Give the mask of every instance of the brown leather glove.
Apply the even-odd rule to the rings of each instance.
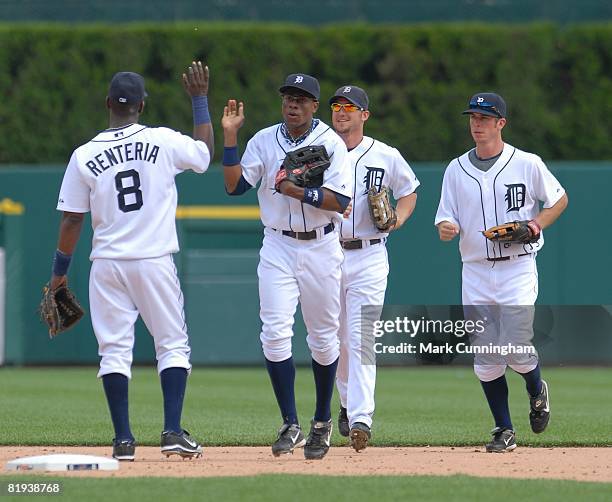
[[[391,203],[388,188],[383,185],[379,193],[374,186],[368,190],[367,197],[370,214],[372,221],[379,231],[385,232],[397,223],[397,217],[395,209]]]
[[[43,287],[43,296],[40,304],[39,311],[41,319],[48,327],[50,338],[52,338],[74,326],[84,315],[84,310],[79,303],[75,296],[66,285],[62,285],[53,291],[48,284]]]
[[[500,225],[494,226],[482,232],[485,237],[490,240],[496,242],[508,242],[531,243],[536,242],[540,236],[541,229],[538,223],[533,220],[524,220],[520,221],[508,222]]]

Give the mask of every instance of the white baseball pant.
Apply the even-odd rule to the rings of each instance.
[[[357,421],[371,427],[375,404],[374,398],[376,377],[375,357],[372,336],[362,336],[362,306],[383,306],[389,269],[387,251],[384,244],[375,244],[361,249],[345,250],[345,259],[342,269],[342,286],[341,295],[342,311],[340,327],[340,357],[336,377],[336,382],[342,406],[346,408],[350,427]]]
[[[498,332],[492,336],[499,345],[507,341],[522,344],[530,344],[533,337],[533,306],[538,296],[538,278],[535,252],[529,255],[504,261],[491,262],[483,261],[463,263],[462,276],[462,305],[497,305],[496,314],[497,327],[492,328]],[[510,359],[504,356],[488,354],[485,359],[475,357],[474,370],[479,379],[485,382],[494,380],[502,376],[508,366],[520,373],[526,373],[534,369],[538,363],[537,356],[514,356]],[[491,364],[492,360],[499,364]]]
[[[119,373],[131,378],[131,366],[133,358],[134,334],[134,326],[139,313],[153,338],[155,347],[158,373],[170,367],[181,367],[191,371],[189,360],[191,350],[188,344],[188,338],[183,306],[183,297],[172,256],[168,255],[159,258],[135,260],[94,259],[92,264],[89,285],[90,308],[93,327],[98,342],[101,359],[98,377],[111,373]]]
[[[338,334],[340,311],[340,293],[341,267],[343,256],[336,230],[313,240],[298,240],[266,228],[257,271],[259,280],[260,312],[262,327],[260,338],[266,359],[273,362],[283,361],[291,357],[294,316],[299,301],[307,332],[307,341],[313,360],[322,365],[329,365],[339,357]]]

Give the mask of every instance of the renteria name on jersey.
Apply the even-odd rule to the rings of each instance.
[[[103,172],[115,165],[130,161],[139,160],[149,162],[155,164],[160,147],[159,146],[141,142],[130,142],[117,145],[107,149],[96,155],[84,164],[96,177]]]

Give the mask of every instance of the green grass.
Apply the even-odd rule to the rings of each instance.
[[[477,501],[533,500],[556,502],[570,500],[608,501],[612,495],[612,484],[550,480],[527,480],[484,478],[461,476],[412,476],[336,477],[293,475],[263,475],[254,477],[214,478],[148,478],[84,479],[66,478],[58,480],[63,483],[63,491],[58,500],[116,501],[127,500],[183,501],[192,500],[234,500],[267,501],[274,500],[311,501],[376,500]],[[50,478],[22,476],[9,478],[0,476],[0,486],[7,480],[49,482]],[[23,500],[24,497],[1,498],[5,500]]]
[[[385,368],[379,370],[377,385],[377,408],[373,432],[373,445],[463,445],[482,444],[493,425],[482,390],[471,369],[459,367],[447,368],[420,367],[407,369]],[[96,368],[0,368],[0,445],[108,445],[114,435],[101,383],[96,377]],[[281,421],[265,368],[237,369],[211,369],[195,368],[189,380],[182,425],[206,445],[270,445]],[[612,379],[612,368],[546,368],[543,373],[550,386],[552,416],[549,428],[542,436],[531,433],[528,423],[528,401],[522,378],[508,370],[512,415],[520,446],[612,445],[610,383]],[[130,390],[131,423],[139,445],[158,445],[163,422],[161,390],[155,368],[135,368]],[[296,385],[299,415],[303,424],[307,424],[314,410],[314,389],[310,369],[298,369]],[[334,420],[338,407],[336,397],[333,407]],[[334,440],[338,445],[339,437],[334,431]]]

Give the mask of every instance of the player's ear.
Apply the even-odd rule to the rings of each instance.
[[[498,127],[500,131],[503,129],[507,122],[505,118],[501,118],[499,119],[498,120]]]
[[[360,113],[362,113],[362,121],[365,122],[369,119],[370,114],[369,110],[364,110]]]
[[[317,100],[313,100],[313,114],[316,113],[319,107],[319,101]]]
[[[107,96],[106,99],[106,105],[107,109],[111,109],[111,104],[110,97]]]
[[[145,106],[145,102],[143,101],[141,101],[138,108],[138,114],[142,114]]]

